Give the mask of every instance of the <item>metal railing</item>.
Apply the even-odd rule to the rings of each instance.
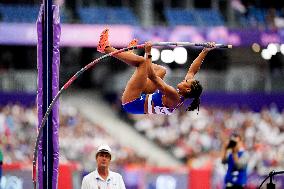
[[[12,70],[14,71],[8,71],[0,74],[0,90],[3,91],[9,92],[13,91],[18,92],[35,92],[37,89],[37,73],[36,71],[24,70],[20,70],[22,71],[16,70],[18,71]]]
[[[203,86],[205,91],[228,92],[250,92],[255,91],[262,92],[284,92],[284,74],[272,74],[268,71],[264,72],[253,67],[248,66],[246,67],[229,69],[225,71],[214,71],[202,70],[196,75],[196,79],[200,80]],[[29,70],[13,70],[11,71],[7,71],[0,74],[0,91],[13,92],[37,92],[37,71]],[[105,83],[103,90],[116,92],[120,92],[124,89],[126,84],[128,80],[131,76],[133,70],[127,70],[127,71],[118,73],[108,77],[104,79]],[[169,71],[165,79],[168,84],[175,86],[178,82],[182,81],[185,75],[185,70],[176,70],[174,71]]]

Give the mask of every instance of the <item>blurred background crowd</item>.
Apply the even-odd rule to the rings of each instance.
[[[246,149],[249,151],[251,159],[250,166],[251,171],[256,170],[263,174],[269,169],[274,169],[283,168],[284,164],[283,159],[284,150],[283,145],[284,139],[283,126],[284,119],[283,112],[279,112],[274,106],[268,108],[264,108],[261,112],[254,112],[248,109],[230,108],[202,107],[198,114],[195,112],[180,112],[177,114],[169,116],[131,116],[135,122],[133,125],[142,135],[153,141],[163,148],[171,153],[177,158],[183,161],[187,166],[197,168],[212,167],[217,160],[220,159],[219,155],[222,145],[226,143],[227,137],[234,131],[238,131],[244,138]],[[71,106],[61,108],[60,121],[60,157],[63,162],[70,161],[77,161],[82,162],[84,169],[92,168],[95,163],[94,154],[98,145],[104,142],[110,144],[115,152],[115,164],[122,166],[126,164],[134,164],[143,165],[147,162],[147,158],[137,155],[134,150],[126,146],[122,146],[117,140],[109,135],[101,125],[92,123],[87,119],[75,108]],[[2,106],[1,109],[0,119],[1,127],[1,143],[6,163],[21,162],[30,163],[35,136],[30,133],[36,133],[37,121],[37,112],[35,107],[25,107],[18,104]]]
[[[145,159],[138,156],[133,149],[120,145],[118,141],[111,137],[104,129],[101,125],[92,123],[85,118],[72,106],[70,107],[64,107],[61,109],[60,120],[60,144],[61,152],[60,156],[62,163],[69,161],[78,161],[83,163],[84,169],[89,170],[88,169],[92,170],[95,164],[95,158],[94,158],[98,145],[105,143],[110,144],[115,152],[115,161],[118,166],[130,163],[145,163]],[[36,137],[36,136],[31,133],[36,133],[38,121],[37,120],[37,111],[36,107],[25,107],[18,104],[2,106],[0,115],[1,119],[1,142],[2,150],[5,155],[5,163],[9,164],[14,162],[31,163],[32,159],[33,147]]]

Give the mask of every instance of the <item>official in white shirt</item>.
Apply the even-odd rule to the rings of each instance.
[[[98,149],[96,155],[97,169],[94,171],[85,176],[84,177],[82,182],[81,189],[126,189],[125,186],[122,176],[118,173],[109,170],[109,166],[111,161],[111,148],[107,145],[100,145]]]

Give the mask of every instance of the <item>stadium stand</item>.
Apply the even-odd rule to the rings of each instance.
[[[107,143],[111,145],[116,155],[116,164],[117,166],[129,163],[145,163],[145,158],[136,154],[134,150],[126,146],[121,145],[117,140],[109,135],[101,125],[92,123],[88,120],[75,108],[71,106],[66,106],[61,109],[60,120],[60,161],[64,163],[72,161],[79,161],[84,163],[82,168],[87,171],[95,164],[95,160],[94,155],[98,146],[102,143]],[[36,133],[37,119],[37,111],[36,107],[26,107],[19,104],[2,106],[0,109],[0,143],[2,146],[3,151],[5,155],[5,163],[7,164],[20,162],[23,163],[29,163],[32,161],[31,156],[36,135],[32,135],[29,133]],[[75,138],[77,142],[73,142]]]
[[[165,8],[165,15],[170,26],[182,25],[203,26],[217,26],[224,25],[224,20],[222,16],[217,10],[207,9],[193,9],[187,10],[179,8],[174,8],[176,9],[171,8],[167,8],[166,10]]]
[[[67,9],[62,9],[61,13],[61,23],[70,23],[72,22],[86,24],[114,24],[139,25],[138,15],[132,11],[129,7],[120,6],[120,7],[89,6],[87,7],[78,7],[77,10],[79,19],[73,21],[70,14]],[[166,22],[169,26],[186,25],[197,26],[201,27],[206,26],[222,26],[226,25],[226,21],[220,11],[216,9],[200,8],[189,9],[179,8],[165,8],[163,12]],[[2,4],[0,6],[0,21],[8,23],[31,23],[35,22],[38,14],[39,5],[23,4]],[[270,24],[267,22],[275,22],[268,18],[270,12],[268,8],[261,8],[254,6],[248,6],[245,14],[238,14],[237,23],[240,27],[264,27]],[[281,16],[281,9],[275,9],[275,16],[280,17]]]
[[[194,11],[179,9],[171,9],[167,8],[165,11],[165,15],[167,19],[168,23],[170,26],[181,25],[190,25],[195,26],[199,25],[199,23],[195,17],[196,17],[193,12]]]
[[[0,4],[0,13],[1,17],[0,18],[0,22],[11,23],[35,23],[37,19],[39,10],[39,5],[35,5],[17,4]],[[60,14],[61,17],[60,18],[62,23],[64,23],[68,21],[69,20],[68,16],[65,11],[61,11]]]
[[[225,24],[224,19],[220,12],[216,10],[212,9],[195,9],[197,17],[198,18],[201,20],[202,26],[224,26]]]
[[[266,19],[267,9],[258,8],[254,7],[248,7],[246,15],[242,15],[239,20],[240,20],[240,24],[243,26],[249,27],[249,26],[253,27],[264,26],[266,22]]]
[[[216,160],[212,154],[217,153],[221,148],[224,141],[224,136],[227,136],[235,130],[244,136],[246,147],[249,151],[251,156],[250,170],[257,168],[266,169],[273,167],[283,167],[284,165],[281,159],[281,155],[284,149],[282,145],[284,141],[284,134],[283,136],[284,125],[283,112],[280,112],[272,106],[271,108],[265,108],[259,113],[246,109],[209,107],[202,107],[198,115],[196,112],[179,112],[179,114],[171,116],[151,116],[140,118],[133,118],[136,120],[135,127],[138,131],[142,133],[148,138],[155,141],[165,148],[171,150],[174,155],[179,158],[188,161],[194,167],[198,165],[202,165],[201,161],[208,163]],[[255,159],[255,152],[257,152],[260,159]],[[267,149],[271,152],[268,157],[266,153]]]
[[[138,25],[138,22],[135,16],[128,7],[80,7],[79,9],[78,7],[78,12],[80,19],[83,24],[119,24],[134,25]]]
[[[0,11],[2,18],[2,22],[8,22],[6,23],[12,22],[29,23],[33,23],[36,21],[38,13],[39,7],[40,6],[26,5],[16,5],[8,4],[10,5],[4,4],[0,4]]]

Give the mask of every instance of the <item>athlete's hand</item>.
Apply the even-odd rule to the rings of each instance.
[[[151,53],[152,43],[149,41],[145,43],[145,53]]]
[[[214,42],[209,42],[205,44],[207,45],[206,46],[203,50],[203,51],[208,52],[216,48],[216,43]]]

